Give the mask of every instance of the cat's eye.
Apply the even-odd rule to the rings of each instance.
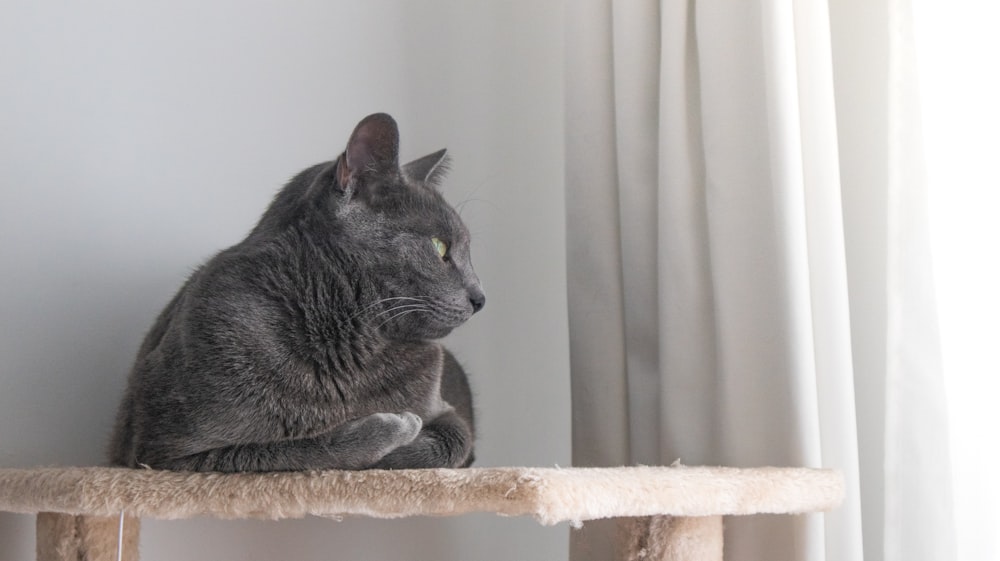
[[[436,237],[432,237],[431,240],[437,252],[441,258],[445,258],[447,254],[448,248],[447,244],[438,238]]]

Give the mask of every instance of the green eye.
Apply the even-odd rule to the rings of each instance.
[[[431,240],[436,250],[440,257],[444,258],[447,254],[448,248],[447,244],[436,237],[432,237]]]

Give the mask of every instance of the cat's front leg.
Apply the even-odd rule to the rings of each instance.
[[[422,419],[413,413],[398,413],[376,413],[347,422],[327,433],[312,437],[261,443],[249,443],[220,447],[178,457],[163,454],[159,459],[138,460],[154,468],[187,471],[243,472],[290,471],[337,469],[355,470],[369,468],[391,452],[409,444],[421,433]]]

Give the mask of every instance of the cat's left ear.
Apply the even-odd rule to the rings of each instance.
[[[402,166],[402,170],[405,176],[412,181],[421,183],[431,187],[437,187],[447,172],[449,168],[450,159],[447,154],[447,149],[443,149],[417,159]]]
[[[339,185],[345,189],[353,188],[359,179],[372,174],[393,173],[398,170],[398,158],[399,136],[397,124],[392,117],[384,113],[376,113],[365,118],[357,125],[348,142],[345,152],[338,162],[337,177]]]

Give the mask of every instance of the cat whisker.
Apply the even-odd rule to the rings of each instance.
[[[459,215],[461,217],[464,211],[465,206],[470,202],[483,203],[494,208],[495,209],[499,209],[498,205],[489,200],[480,198],[468,198],[459,203],[455,206],[455,210]]]
[[[353,314],[347,319],[353,319],[365,313],[372,308],[390,301],[401,300],[407,300],[425,303],[430,299],[426,296],[400,296],[398,297],[389,297],[380,299],[365,306]]]
[[[404,304],[395,306],[382,311],[372,316],[373,319],[402,310],[408,309],[430,311],[431,307],[425,304]]]
[[[466,204],[472,201],[487,203],[497,209],[497,205],[488,200],[476,197],[480,190],[496,177],[496,173],[480,181],[472,190],[468,192],[466,196],[456,205],[454,207],[460,218]]]
[[[423,311],[426,312],[431,311],[428,309],[409,309],[398,313],[398,314],[392,316],[381,323],[377,326],[375,328],[376,331],[389,322],[400,317],[411,313]]]

